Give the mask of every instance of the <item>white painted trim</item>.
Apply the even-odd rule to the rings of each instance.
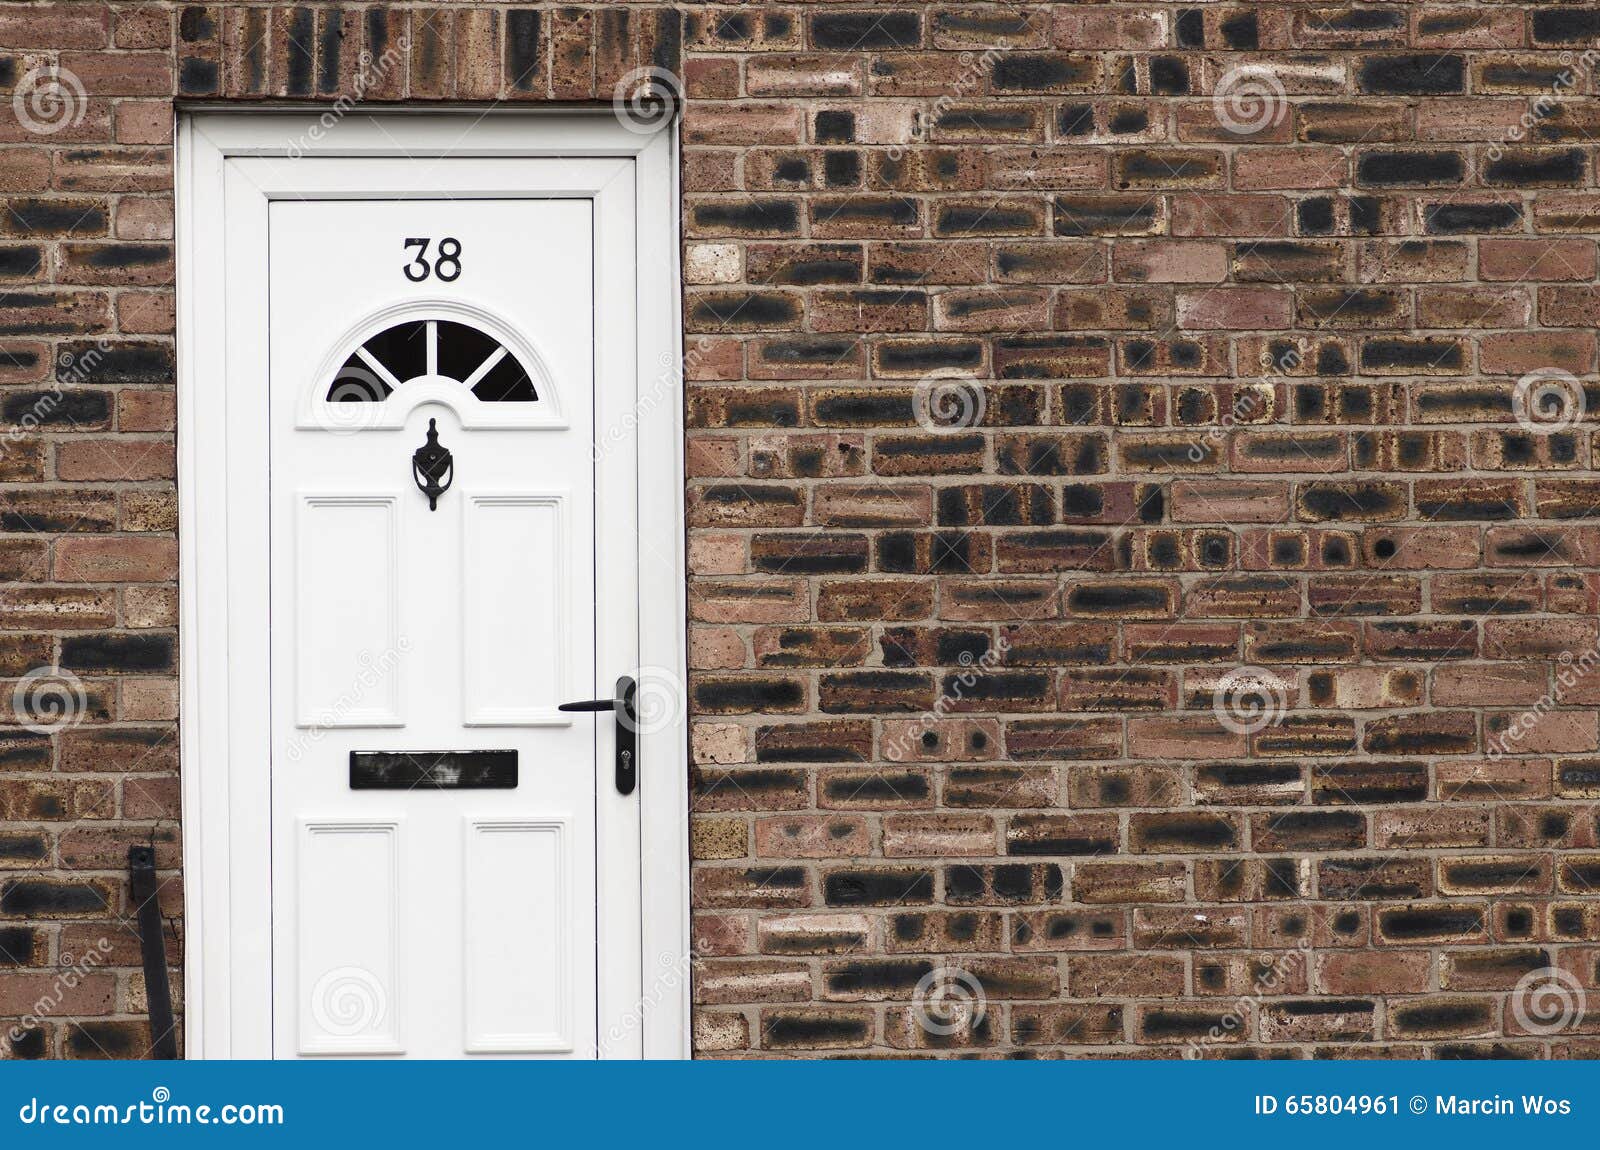
[[[686,681],[680,297],[675,133],[637,134],[604,110],[413,111],[347,115],[329,132],[317,126],[323,110],[189,111],[179,116],[177,143],[178,360],[182,745],[186,946],[186,1040],[189,1057],[259,1057],[271,1050],[270,968],[245,956],[270,954],[270,935],[246,908],[271,904],[267,829],[237,825],[233,812],[271,809],[261,750],[267,739],[267,536],[250,525],[265,520],[265,217],[268,198],[392,198],[439,193],[440,172],[416,160],[451,157],[451,195],[586,196],[595,200],[597,218],[630,226],[596,228],[601,247],[631,232],[637,275],[631,285],[597,278],[596,415],[598,506],[637,510],[602,517],[597,542],[599,603],[634,562],[638,581],[638,615],[602,612],[594,693],[605,694],[629,661],[671,677],[682,697]],[[689,1055],[687,706],[664,725],[640,733],[642,773],[636,796],[620,796],[601,779],[598,808],[601,858],[607,841],[638,835],[639,874],[599,876],[601,910],[624,885],[643,908],[625,922],[599,917],[601,955],[622,956],[631,979],[600,971],[600,1055],[678,1059]],[[289,155],[366,158],[359,187],[318,165],[292,162]],[[606,316],[634,316],[607,339],[598,334]],[[244,205],[245,225],[229,230],[228,205]],[[601,765],[610,763],[610,727],[602,724]],[[632,395],[600,383],[633,375]]]

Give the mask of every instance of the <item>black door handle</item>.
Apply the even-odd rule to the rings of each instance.
[[[558,709],[567,712],[588,712],[611,711],[615,712],[615,785],[618,792],[624,795],[631,794],[636,787],[638,767],[637,742],[637,714],[635,708],[637,685],[633,677],[624,675],[616,681],[614,697],[607,699],[593,699],[560,704]]]

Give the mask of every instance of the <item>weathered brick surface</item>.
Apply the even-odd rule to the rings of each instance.
[[[682,86],[696,1051],[714,1057],[844,1054],[1579,1056],[1596,1053],[1591,1024],[1529,1025],[1524,980],[1554,968],[1593,988],[1600,923],[1600,674],[1600,487],[1591,478],[1600,406],[1594,12],[1573,6],[988,4],[860,5],[175,4],[0,3],[0,687],[53,667],[82,683],[69,730],[0,729],[0,1016],[19,1018],[52,993],[53,968],[100,955],[42,1022],[6,1046],[18,1057],[139,1056],[143,1002],[121,868],[129,842],[157,845],[176,963],[181,953],[176,768],[171,99],[606,101],[637,68],[667,69]],[[87,96],[56,132],[30,132],[9,97],[34,68],[60,64]],[[1265,691],[1262,715],[1233,708],[1241,689]]]
[[[719,42],[686,36],[685,260],[690,360],[691,649],[696,652],[697,1041],[702,1054],[1037,1050],[1074,1055],[1276,1052],[1304,1056],[1586,1053],[1573,1025],[1565,1041],[1519,1022],[1520,979],[1561,967],[1588,984],[1596,743],[1591,459],[1596,294],[1592,14],[1539,8],[908,5],[742,14]],[[925,981],[984,996],[986,1011],[929,1027]],[[1262,720],[1215,709],[1244,666],[1267,686]]]

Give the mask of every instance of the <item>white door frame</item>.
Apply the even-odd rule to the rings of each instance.
[[[681,345],[675,130],[644,133],[603,110],[394,111],[338,115],[328,110],[194,110],[180,115],[177,153],[178,425],[181,633],[181,751],[185,902],[185,1036],[189,1058],[267,1057],[271,1050],[270,892],[268,738],[268,520],[265,218],[270,199],[438,197],[442,177],[427,160],[451,158],[450,192],[502,198],[587,197],[595,204],[597,273],[607,246],[632,233],[634,284],[596,277],[596,388],[598,601],[603,615],[594,692],[609,695],[624,647],[678,689],[665,717],[640,731],[640,785],[632,797],[610,787],[610,725],[602,723],[598,765],[600,1056],[679,1058],[689,1055],[689,897]],[[616,618],[606,580],[631,559],[638,574],[636,620]],[[391,157],[356,181],[293,161],[297,156]],[[639,874],[606,873],[606,842],[638,835]],[[606,914],[608,884],[637,883],[640,912],[622,921]],[[282,158],[244,174],[231,157]],[[631,499],[637,516],[603,513]],[[636,644],[624,642],[629,625],[636,624]]]

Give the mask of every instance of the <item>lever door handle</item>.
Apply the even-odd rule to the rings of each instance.
[[[623,675],[616,681],[614,697],[607,699],[591,699],[560,704],[558,709],[565,712],[590,712],[611,711],[615,712],[615,785],[618,792],[624,795],[632,794],[636,786],[638,774],[636,694],[637,684],[631,676]]]

